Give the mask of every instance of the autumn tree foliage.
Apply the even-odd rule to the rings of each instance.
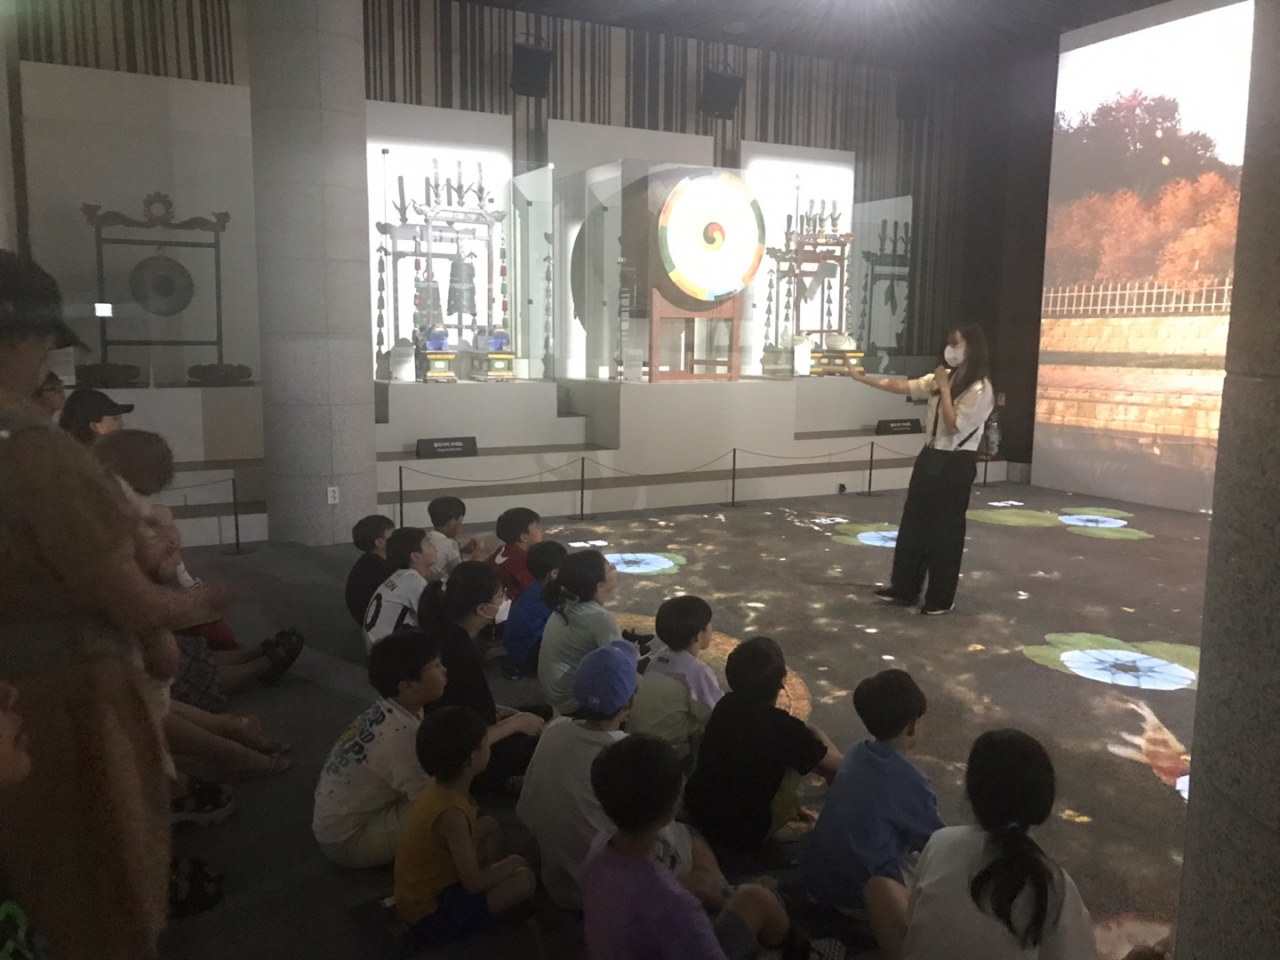
[[[1054,174],[1046,255],[1046,284],[1055,286],[1082,283],[1151,280],[1174,286],[1192,286],[1224,277],[1232,270],[1239,199],[1238,170],[1217,159],[1212,139],[1201,133],[1182,133],[1176,101],[1133,94],[1100,106],[1091,116],[1072,125],[1060,116],[1055,143]]]

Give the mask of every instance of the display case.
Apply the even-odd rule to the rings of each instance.
[[[902,257],[894,247],[870,259],[854,233],[853,165],[810,164],[792,159],[755,159],[742,171],[624,159],[560,176],[550,164],[514,171],[508,156],[490,151],[413,144],[371,149],[371,181],[381,189],[381,211],[373,218],[375,338],[380,378],[426,381],[537,379],[605,379],[649,382],[719,380],[840,372],[881,317],[870,298],[894,288]]]

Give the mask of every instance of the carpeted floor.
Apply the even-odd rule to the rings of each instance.
[[[1037,837],[1075,878],[1101,929],[1104,956],[1122,955],[1121,943],[1170,923],[1176,909],[1190,742],[1209,518],[1011,485],[976,488],[961,592],[953,615],[931,618],[874,603],[870,589],[886,579],[902,494],[830,497],[603,517],[585,522],[546,518],[547,535],[566,542],[604,541],[624,572],[614,612],[651,617],[662,599],[677,592],[699,593],[713,604],[716,629],[731,639],[762,633],[779,640],[799,681],[789,688],[795,712],[811,706],[811,719],[845,748],[866,735],[851,708],[850,693],[860,678],[891,665],[910,669],[931,700],[923,747],[914,759],[933,780],[947,822],[964,822],[963,763],[974,736],[994,726],[1016,725],[1046,740],[1058,768],[1059,806]],[[246,643],[293,625],[307,636],[310,648],[282,686],[234,698],[232,710],[259,713],[268,732],[294,743],[294,767],[275,779],[236,787],[238,812],[222,825],[178,834],[178,849],[204,856],[228,874],[225,902],[203,915],[174,924],[165,939],[165,958],[382,958],[378,939],[353,920],[351,909],[390,892],[390,870],[352,872],[333,867],[317,852],[310,834],[311,793],[329,745],[372,696],[362,676],[363,645],[342,603],[341,588],[356,553],[350,546],[319,549],[259,545],[247,556],[229,556],[211,548],[188,550],[188,565],[199,575],[233,584],[239,601],[230,619]],[[536,957],[531,925],[522,922],[434,957]],[[574,957],[580,949],[574,922],[541,902],[536,923],[547,957]],[[503,682],[493,671],[499,701],[528,702],[537,684]]]

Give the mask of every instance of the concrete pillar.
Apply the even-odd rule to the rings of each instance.
[[[1260,0],[1256,5],[1248,129],[1243,171],[1234,296],[1227,355],[1204,614],[1203,653],[1192,748],[1193,759],[1176,957],[1180,960],[1232,960],[1280,956],[1280,657],[1280,393],[1280,140],[1280,2]]]
[[[20,247],[15,186],[16,175],[22,168],[22,157],[15,157],[14,150],[22,150],[21,139],[14,137],[16,119],[20,132],[21,117],[17,83],[19,66],[16,23],[17,17],[15,0],[0,0],[0,249],[18,251]],[[16,118],[13,113],[15,109],[19,112]]]
[[[249,42],[266,470],[270,540],[321,545],[347,540],[354,521],[376,509],[376,470],[372,352],[370,336],[369,250],[362,5],[351,0],[274,0],[249,4]],[[340,503],[330,506],[326,492],[337,489]]]

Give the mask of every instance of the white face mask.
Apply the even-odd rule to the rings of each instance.
[[[963,347],[949,346],[945,347],[944,358],[948,366],[952,368],[956,368],[963,364],[966,358],[966,349]]]

